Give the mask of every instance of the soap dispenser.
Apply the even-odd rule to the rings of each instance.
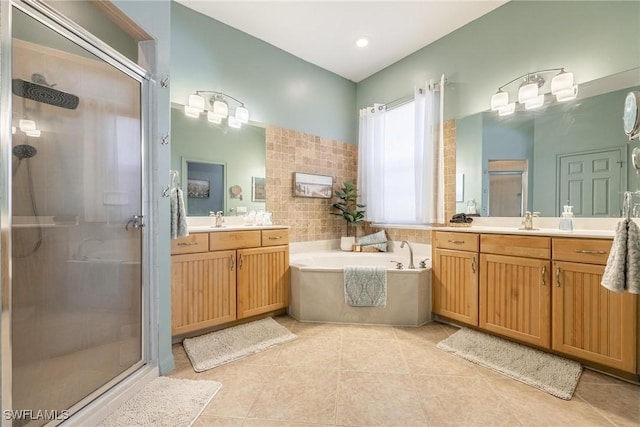
[[[559,225],[559,229],[565,231],[573,231],[573,219],[572,206],[564,205],[564,210],[561,215],[561,217]]]

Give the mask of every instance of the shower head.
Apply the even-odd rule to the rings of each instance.
[[[79,99],[77,96],[54,89],[50,87],[18,79],[12,79],[12,90],[15,95],[36,101],[68,109],[76,109],[79,103]]]
[[[14,146],[12,151],[13,153],[19,160],[26,159],[33,157],[37,154],[37,152],[36,148],[30,145],[18,145]]]

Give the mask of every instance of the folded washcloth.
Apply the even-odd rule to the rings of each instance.
[[[616,292],[628,292],[636,294],[640,294],[640,229],[635,222],[629,219],[623,219],[618,223],[611,249],[601,281],[601,285],[610,290]]]
[[[387,291],[386,274],[387,268],[383,266],[344,266],[344,283],[345,303],[350,306],[361,307],[384,307],[386,304]]]
[[[383,252],[387,252],[387,239],[385,231],[381,229],[381,231],[358,238],[358,244],[368,247],[374,247]]]
[[[174,187],[170,192],[171,224],[171,239],[176,239],[185,236],[189,235],[187,227],[186,214],[182,190],[178,187]]]

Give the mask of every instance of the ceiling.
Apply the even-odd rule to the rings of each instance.
[[[309,62],[355,82],[360,81],[500,6],[508,1],[471,0],[407,1],[257,1],[175,0],[183,5],[251,35]],[[363,48],[356,47],[355,42],[359,37],[368,37],[369,45]]]

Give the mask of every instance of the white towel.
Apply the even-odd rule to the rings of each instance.
[[[617,226],[612,246],[601,282],[601,285],[610,290],[616,292],[628,292],[637,294],[640,293],[640,229],[636,223],[629,219],[622,219]]]
[[[181,189],[175,186],[170,192],[171,222],[171,238],[174,239],[188,235],[186,216],[183,194]]]
[[[344,282],[345,304],[357,307],[382,307],[386,306],[387,289],[386,276],[387,267],[382,266],[344,266]]]

